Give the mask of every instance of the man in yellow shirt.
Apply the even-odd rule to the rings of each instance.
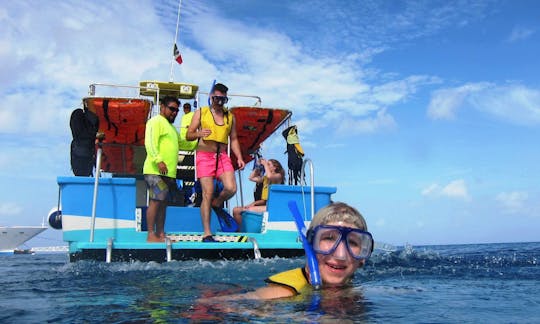
[[[194,114],[191,110],[191,104],[186,102],[183,106],[184,115],[182,116],[181,121],[179,132],[180,136],[180,140],[179,149],[186,151],[193,151],[197,146],[198,140],[188,141],[186,138],[187,129],[191,123]]]
[[[160,109],[160,114],[153,117],[147,121],[145,135],[145,146],[147,154],[143,169],[144,176],[149,192],[149,204],[146,215],[148,233],[147,242],[162,242],[166,239],[164,229],[167,203],[170,189],[176,187],[176,178],[178,155],[179,135],[173,123],[178,113],[180,104],[179,100],[174,97],[167,96],[161,100]]]

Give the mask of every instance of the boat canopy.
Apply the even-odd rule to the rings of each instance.
[[[173,82],[159,81],[139,81],[140,91],[140,95],[145,96],[150,96],[154,97],[154,101],[157,102],[157,97],[161,98],[165,96],[172,96],[181,99],[195,99],[199,88],[198,86],[193,84]]]

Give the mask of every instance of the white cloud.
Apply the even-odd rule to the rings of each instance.
[[[441,189],[439,185],[435,183],[433,184],[431,184],[427,187],[422,190],[421,193],[424,196],[428,196],[437,195],[440,191]]]
[[[496,196],[496,200],[500,203],[504,212],[511,214],[523,213],[527,211],[528,193],[519,191],[514,191],[512,192],[501,192]]]
[[[459,87],[436,90],[433,94],[426,114],[433,119],[454,119],[458,109],[468,108],[472,108],[485,113],[506,122],[521,125],[540,125],[540,89],[530,88],[522,85],[512,84],[504,85],[500,86],[488,83],[470,83]]]
[[[23,209],[19,204],[12,202],[1,202],[0,205],[0,216],[14,216],[19,215],[22,213]]]
[[[451,182],[443,188],[442,189],[441,193],[445,196],[453,198],[459,198],[464,200],[468,200],[470,199],[468,193],[467,187],[465,181],[462,179],[458,179],[460,180],[455,180]]]
[[[376,220],[375,225],[377,227],[385,227],[387,223],[385,218],[380,218]]]
[[[511,33],[507,39],[507,41],[511,43],[524,40],[530,37],[534,34],[535,34],[536,30],[529,28],[521,26],[517,26],[513,28]]]
[[[453,88],[440,89],[433,92],[428,108],[427,113],[428,116],[433,119],[453,119],[457,110],[463,105],[469,95],[490,86],[486,83],[478,83],[476,84],[465,84],[465,85]]]
[[[423,196],[440,197],[444,197],[453,199],[457,199],[466,201],[470,201],[471,197],[469,196],[467,186],[465,180],[461,179],[457,179],[452,181],[445,185],[440,185],[436,183],[431,184],[422,190],[421,193]]]

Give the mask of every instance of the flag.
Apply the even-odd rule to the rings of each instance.
[[[173,53],[174,57],[178,64],[182,64],[183,62],[181,55],[175,42],[174,47],[174,51]]]

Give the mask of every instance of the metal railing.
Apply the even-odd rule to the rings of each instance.
[[[302,189],[302,196],[304,199],[304,194],[303,189],[306,184],[305,177],[305,165],[309,163],[310,167],[310,190],[311,215],[310,219],[311,221],[314,217],[315,211],[315,203],[314,180],[314,171],[312,159],[306,158],[303,162],[301,170],[300,180],[300,184]],[[304,203],[304,218],[305,220],[307,214],[305,200]]]

